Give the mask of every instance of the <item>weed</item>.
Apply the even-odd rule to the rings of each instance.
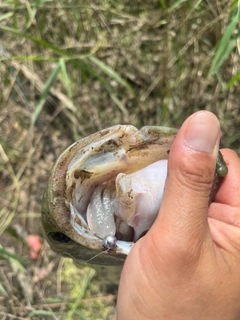
[[[187,116],[197,110],[205,109],[214,112],[220,120],[222,131],[222,145],[232,148],[239,152],[240,99],[239,72],[239,1],[216,0],[212,1],[171,0],[147,1],[140,0],[115,2],[110,0],[82,1],[55,0],[13,1],[0,1],[0,58],[1,89],[0,94],[0,195],[1,199],[0,216],[1,249],[0,256],[0,294],[1,298],[0,315],[7,320],[8,314],[18,319],[68,319],[78,317],[82,319],[111,319],[114,311],[115,294],[100,289],[99,283],[92,279],[92,271],[73,271],[83,285],[73,298],[67,279],[61,273],[63,262],[46,245],[42,251],[37,262],[30,261],[25,239],[27,233],[40,233],[39,222],[41,198],[52,165],[57,155],[75,140],[101,129],[117,124],[132,124],[138,127],[145,125],[166,125],[179,127]],[[23,240],[13,236],[12,229],[21,226]],[[19,275],[24,276],[26,286]],[[70,271],[74,267],[67,265]]]

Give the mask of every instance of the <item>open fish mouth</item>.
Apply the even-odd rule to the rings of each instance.
[[[149,230],[156,218],[160,208],[167,172],[167,160],[170,148],[177,132],[177,129],[162,127],[144,127],[139,130],[129,125],[123,126],[119,125],[98,132],[75,143],[62,153],[54,166],[43,198],[42,213],[42,222],[46,238],[54,250],[64,255],[69,256],[77,260],[83,260],[98,264],[117,264],[122,263],[136,241]]]

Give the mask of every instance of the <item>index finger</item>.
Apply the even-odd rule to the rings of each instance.
[[[221,151],[223,155],[225,161],[228,167],[228,173],[226,177],[224,178],[216,195],[214,201],[215,202],[228,205],[234,207],[240,207],[240,160],[238,156],[233,150],[227,149],[222,149]]]

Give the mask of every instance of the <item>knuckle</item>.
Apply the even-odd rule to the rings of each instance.
[[[240,163],[240,159],[237,153],[233,150],[225,148],[226,149],[221,149],[221,151],[223,155],[223,157],[227,164],[229,164],[229,163],[231,160],[236,161]]]
[[[175,172],[177,180],[181,187],[185,187],[194,191],[200,192],[204,190],[210,190],[212,186],[214,171],[214,167],[211,167],[207,161],[205,162],[199,162],[195,161],[197,162],[191,163],[192,162],[183,163]]]

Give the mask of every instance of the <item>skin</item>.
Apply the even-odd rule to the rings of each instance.
[[[140,320],[149,319],[188,320],[192,319],[205,320],[234,320],[240,319],[240,200],[239,192],[240,188],[240,161],[236,153],[228,149],[221,150],[229,169],[229,173],[222,183],[213,203],[209,204],[209,197],[219,142],[220,132],[218,120],[212,113],[205,111],[200,111],[189,117],[182,126],[172,146],[169,158],[168,175],[163,200],[158,217],[149,232],[135,244],[126,260],[121,277],[115,319],[120,320],[136,319]]]

